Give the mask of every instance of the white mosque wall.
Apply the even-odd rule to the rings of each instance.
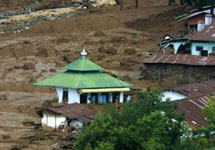
[[[76,89],[69,89],[68,96],[68,104],[79,103],[80,103],[80,95]]]
[[[57,93],[58,97],[58,103],[62,103],[63,101],[63,88],[56,88]]]
[[[170,91],[165,91],[161,94],[163,95],[162,100],[163,101],[167,101],[165,100],[170,99],[170,101],[178,100],[187,98],[187,96],[178,92]]]

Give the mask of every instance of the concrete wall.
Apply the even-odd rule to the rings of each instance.
[[[65,90],[68,90],[68,104],[76,103],[80,103],[80,95],[76,89],[67,89]],[[57,93],[58,97],[58,103],[62,103],[63,101],[63,92],[65,89],[61,88],[56,88]]]
[[[183,99],[188,97],[187,96],[183,94],[177,92],[171,91],[165,91],[161,94],[163,95],[162,100],[162,101],[166,101],[168,99],[171,101]]]
[[[161,80],[165,78],[172,77],[180,75],[180,76],[184,77],[184,80],[188,80],[190,78],[193,80],[197,81],[202,80],[215,79],[215,66],[193,66],[183,65],[165,64],[144,64],[144,68],[146,68],[142,73],[145,79]]]
[[[209,55],[211,52],[212,54],[212,47],[215,47],[215,41],[214,43],[212,42],[206,42],[208,43],[202,42],[192,42],[191,45],[191,53],[192,55],[196,55],[199,56],[200,54],[200,52],[198,51],[196,51],[196,46],[203,46],[203,50],[207,50]]]
[[[77,128],[79,128],[83,127],[83,122],[77,120],[73,120],[70,122],[70,126]]]
[[[196,46],[202,46],[203,48],[203,50],[207,50],[209,55],[211,52],[212,54],[212,47],[215,47],[215,42],[200,42],[193,41],[189,42],[191,43],[190,47],[191,53],[191,55],[194,55],[199,56],[200,54],[200,52],[196,50]],[[170,44],[174,45],[173,46],[174,50],[174,54],[177,54],[178,53],[178,49],[182,43],[182,45],[186,44],[186,42],[174,42]]]
[[[180,45],[183,45],[187,43],[188,42],[174,42],[170,44],[174,45],[173,46],[174,50],[174,54],[177,54],[178,51],[178,47],[179,49]]]
[[[69,89],[68,92],[69,90],[68,95],[68,104],[76,103],[80,103],[80,95],[76,89]]]
[[[57,129],[61,123],[63,123],[66,119],[66,117],[62,116],[49,113],[43,113],[43,117],[41,121],[43,126],[44,125],[54,128],[55,128]]]

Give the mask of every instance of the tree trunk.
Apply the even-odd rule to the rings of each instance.
[[[136,8],[140,7],[139,6],[139,2],[138,4],[139,0],[135,0],[136,4]]]
[[[124,0],[120,0],[120,10],[124,9],[123,8]]]

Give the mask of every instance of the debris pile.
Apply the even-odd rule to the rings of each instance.
[[[104,5],[113,5],[115,4],[115,0],[80,0],[82,1],[77,0],[75,1],[70,1],[64,2],[64,1],[47,5],[41,5],[40,3],[28,6],[19,10],[13,11],[9,11],[0,13],[0,35],[6,33],[19,33],[23,31],[24,30],[28,30],[30,27],[43,21],[53,20],[56,19],[68,17],[71,17],[81,12],[79,11],[84,9],[82,8],[88,8],[90,5],[94,7],[98,7]]]

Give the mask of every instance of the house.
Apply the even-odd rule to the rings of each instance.
[[[177,104],[178,106],[176,110],[176,113],[180,113],[178,114],[184,113],[185,120],[188,125],[194,129],[198,129],[204,126],[208,126],[210,124],[209,123],[203,115],[202,112],[203,108],[208,105],[208,104],[210,100],[210,96],[214,94],[215,90],[215,81],[213,80],[203,82],[199,83],[192,83],[174,87],[170,89],[165,90],[164,93],[167,91],[169,92],[172,91],[171,95],[168,95],[171,100],[173,104]],[[181,98],[178,97],[178,93],[185,96],[185,98],[181,97]]]
[[[57,129],[61,126],[65,127],[63,128],[69,127],[80,128],[82,127],[84,123],[89,123],[94,119],[95,115],[95,113],[82,104],[74,103],[75,104],[71,104],[60,107],[54,108],[48,108],[44,109],[41,111],[39,113],[42,118],[41,122],[43,126],[44,125]]]
[[[215,14],[215,9],[210,5],[208,6],[206,6],[199,8],[191,10],[190,12],[177,17],[175,18],[179,21],[187,20],[185,21],[187,21],[189,33],[193,33],[197,31],[198,20],[199,21],[204,21],[205,19],[205,15],[211,15]],[[213,13],[212,11],[213,9]]]
[[[166,48],[170,46],[174,47],[173,48],[173,53],[176,54],[188,54],[198,56],[207,56],[215,54],[215,20],[211,18],[213,17],[212,16],[208,14],[209,15],[205,15],[205,20],[204,22],[200,20],[198,21],[197,28],[197,32],[193,33],[181,38],[173,38],[169,36],[164,40],[160,42],[160,47],[165,51]]]
[[[124,95],[124,92],[129,92],[132,85],[128,83],[111,76],[106,73],[104,73],[104,69],[87,58],[87,53],[84,49],[81,53],[81,57],[70,64],[69,64],[64,67],[64,71],[53,76],[38,82],[33,85],[40,86],[44,86],[49,87],[56,88],[59,103],[66,102],[69,104],[78,103],[108,103],[106,102],[112,103],[118,101],[122,103],[125,101],[130,100],[130,96]]]
[[[187,20],[188,24],[188,27],[189,33],[193,33],[197,31],[198,21],[205,21],[205,16],[207,15],[211,15],[211,8],[205,8],[207,9],[195,10],[190,13],[191,14],[186,14],[179,18],[178,21]],[[214,12],[215,14],[215,10],[214,8]]]
[[[144,63],[142,73],[143,77],[146,79],[161,80],[167,78],[180,76],[184,78],[182,79],[187,81],[190,80],[194,81],[207,80],[215,79],[215,57],[213,56],[206,57],[202,56],[195,56],[187,54],[162,54],[158,53],[153,55],[148,58],[144,59]]]

